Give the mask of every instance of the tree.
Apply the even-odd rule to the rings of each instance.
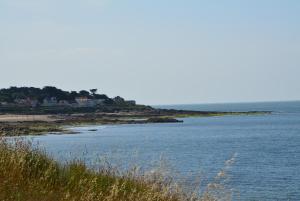
[[[90,91],[93,95],[93,96],[97,93],[97,89],[90,89]]]
[[[42,89],[43,93],[43,97],[44,96],[43,98],[49,97],[55,97],[59,100],[68,100],[68,99],[70,95],[71,94],[67,91],[64,91],[55,87],[51,86],[46,86]]]
[[[104,104],[112,105],[116,102],[123,103],[124,99],[120,97],[117,97],[115,101],[104,94],[99,94],[97,93],[98,89],[90,89],[89,91],[83,90],[79,92],[75,91],[70,91],[72,92],[62,90],[57,88],[53,86],[46,86],[42,88],[43,89],[32,87],[20,87],[0,88],[0,102],[14,103],[16,99],[27,99],[36,100],[40,103],[42,103],[45,98],[49,98],[54,97],[59,101],[62,100],[66,100],[70,102],[70,103],[75,102],[75,98],[80,97],[86,97],[90,99],[100,99],[104,100]]]
[[[67,100],[72,102],[72,101],[76,100],[74,99],[80,95],[75,91],[71,91]]]
[[[106,95],[104,94],[103,94],[94,94],[94,98],[97,99],[104,99],[105,100],[110,98]]]
[[[89,92],[85,90],[81,90],[80,92],[79,90],[79,95],[82,96],[89,97],[90,95],[90,93]]]
[[[111,105],[114,103],[113,99],[109,98],[107,99],[105,99],[104,104]]]

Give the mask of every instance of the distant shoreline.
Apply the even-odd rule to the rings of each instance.
[[[155,110],[139,111],[128,111],[88,113],[64,114],[46,114],[40,115],[8,114],[0,115],[0,136],[40,135],[50,133],[71,134],[75,132],[65,128],[66,126],[87,125],[108,125],[131,124],[163,123],[180,123],[184,121],[176,119],[178,118],[199,117],[206,117],[230,115],[256,115],[269,114],[272,112],[266,111],[233,112],[217,112],[197,111],[181,110],[153,109]]]
[[[161,123],[180,123],[184,121],[176,118],[221,116],[228,115],[256,115],[270,113],[266,111],[230,112],[181,110],[177,109],[166,109],[154,108],[150,106],[138,104],[133,100],[126,100],[119,96],[111,98],[104,94],[98,94],[96,89],[76,91],[65,91],[52,86],[46,86],[42,88],[28,87],[12,87],[5,89],[0,89],[0,136],[38,135],[46,133],[73,133],[63,127],[68,126],[90,124],[99,125],[134,124]]]

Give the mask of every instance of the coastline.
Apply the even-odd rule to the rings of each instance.
[[[53,133],[70,134],[78,133],[66,128],[70,126],[87,125],[108,125],[131,124],[165,123],[182,123],[183,121],[176,118],[201,117],[207,117],[231,115],[258,115],[269,114],[272,112],[266,111],[231,112],[211,112],[180,110],[175,110],[157,109],[150,111],[137,111],[123,112],[125,111],[109,113],[104,112],[96,113],[61,114],[49,115],[51,114],[37,115],[20,115],[12,114],[0,115],[0,136],[14,136],[37,135],[49,134]]]

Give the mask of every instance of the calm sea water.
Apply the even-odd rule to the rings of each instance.
[[[139,164],[147,169],[153,166],[159,159],[163,155],[173,168],[188,178],[192,178],[196,175],[201,175],[204,182],[211,181],[224,166],[224,162],[234,156],[234,163],[228,169],[229,178],[226,182],[227,187],[233,189],[233,200],[255,200],[259,201],[288,200],[300,200],[300,102],[280,102],[274,103],[221,104],[199,105],[184,105],[162,106],[160,107],[168,108],[198,110],[231,111],[267,110],[275,112],[270,115],[244,116],[231,116],[200,118],[185,118],[184,123],[170,124],[127,125],[109,126],[92,126],[99,129],[95,132],[88,131],[91,127],[75,128],[83,134],[69,135],[52,135],[32,137],[35,142],[39,142],[50,153],[57,159],[62,161],[77,157],[82,158],[91,165],[100,157],[107,156],[115,163],[125,167],[129,164]]]

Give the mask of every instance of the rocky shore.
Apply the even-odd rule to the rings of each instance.
[[[152,110],[138,111],[126,111],[104,112],[87,113],[67,114],[43,115],[0,115],[0,136],[10,136],[33,135],[39,135],[47,133],[73,133],[65,129],[65,126],[87,125],[91,124],[92,125],[136,124],[157,123],[179,123],[183,121],[176,118],[193,117],[203,117],[227,115],[247,115],[264,114],[270,112],[261,112],[257,111],[245,112],[211,112],[193,111],[177,110],[155,109]]]

